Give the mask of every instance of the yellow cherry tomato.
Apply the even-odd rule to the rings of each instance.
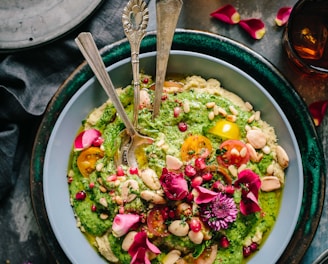
[[[240,137],[240,130],[237,124],[226,120],[225,119],[221,119],[211,128],[209,130],[210,133],[217,135],[225,139],[239,139]]]
[[[77,159],[77,165],[81,173],[84,177],[88,177],[90,173],[92,173],[95,169],[97,160],[98,160],[104,156],[104,152],[98,147],[89,147],[81,152]]]
[[[199,157],[206,158],[212,151],[212,145],[209,139],[204,136],[200,135],[192,135],[185,139],[184,143],[182,144],[181,151],[181,160],[186,161],[190,160],[195,157],[197,158]]]

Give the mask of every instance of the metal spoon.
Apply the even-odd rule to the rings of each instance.
[[[141,42],[145,35],[148,23],[149,17],[149,12],[145,2],[141,0],[130,0],[126,6],[123,11],[122,20],[124,31],[126,36],[129,41],[131,49],[131,59],[133,75],[134,91],[134,102],[133,123],[135,127],[137,127],[138,121],[138,113],[140,97],[140,91],[139,68],[139,56],[140,46]]]
[[[149,137],[143,136],[138,133],[127,115],[121,102],[118,96],[115,88],[107,72],[104,64],[97,47],[92,36],[90,32],[84,32],[79,34],[75,40],[79,48],[93,71],[99,82],[104,89],[111,100],[119,115],[124,123],[126,127],[127,131],[131,138],[131,143],[127,151],[127,162],[130,167],[136,167],[138,166],[135,155],[135,151],[138,146],[146,144],[153,144],[153,139]]]
[[[168,60],[173,38],[174,33],[181,10],[183,2],[182,0],[156,0],[156,6],[157,28],[157,59],[156,72],[155,95],[153,113],[153,118],[155,118],[159,113],[163,88],[164,83],[166,74]]]
[[[138,119],[140,96],[139,64],[139,55],[140,45],[142,40],[145,35],[148,23],[149,17],[149,12],[145,2],[141,0],[130,0],[124,8],[122,18],[122,22],[125,34],[129,41],[131,49],[131,61],[133,74],[134,94],[133,124],[133,125],[137,130],[138,123]],[[123,164],[127,164],[126,155],[127,151],[129,147],[130,141],[130,137],[125,128],[120,134],[121,141],[121,145],[117,154],[115,161],[117,165]]]

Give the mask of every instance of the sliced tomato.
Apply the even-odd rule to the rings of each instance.
[[[90,173],[92,173],[95,169],[97,160],[98,160],[104,156],[104,152],[98,147],[89,147],[81,152],[77,159],[77,165],[81,173],[84,177],[88,177]]]
[[[237,140],[225,140],[220,146],[217,152],[218,155],[217,158],[218,163],[226,167],[231,166],[229,165],[234,165],[237,167],[248,162],[250,158],[249,152],[247,148],[246,144],[241,141]]]
[[[148,229],[153,235],[163,237],[168,235],[167,226],[165,223],[165,219],[163,213],[163,209],[158,207],[159,208],[156,207],[150,211],[147,216],[147,223]]]
[[[202,157],[200,158],[205,158],[211,154],[212,150],[212,145],[209,139],[204,136],[200,135],[193,135],[186,138],[186,139],[182,145],[181,150],[181,160],[186,161],[190,160],[195,157],[195,158]]]

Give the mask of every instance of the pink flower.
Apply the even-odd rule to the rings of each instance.
[[[286,24],[289,18],[290,14],[292,10],[292,7],[286,6],[287,7],[283,7],[278,10],[275,20],[277,26],[282,26]]]
[[[221,193],[217,193],[215,197],[211,201],[210,203],[201,206],[201,216],[202,220],[208,224],[213,230],[218,231],[222,229],[227,229],[229,224],[235,221],[237,217],[238,211],[235,204],[234,199],[229,197],[225,194]]]
[[[74,149],[77,150],[82,150],[91,146],[92,145],[101,145],[101,144],[103,140],[101,137],[101,132],[96,129],[89,129],[84,131],[83,131],[80,133],[78,135],[75,139],[74,144]]]
[[[255,18],[252,18],[248,19],[240,20],[239,25],[253,38],[258,40],[262,38],[263,38],[264,35],[266,31],[265,26],[265,25],[262,20]]]
[[[240,210],[242,214],[247,215],[256,212],[260,211],[261,209],[258,203],[258,193],[261,185],[261,181],[258,175],[249,169],[248,169],[241,171],[238,175],[238,179],[234,182],[234,186],[237,188],[241,188],[241,195]]]
[[[235,24],[239,23],[240,19],[240,15],[235,8],[235,7],[230,4],[228,4],[224,6],[211,13],[210,15],[215,18],[226,23],[231,24]]]
[[[187,182],[184,178],[183,174],[181,173],[170,172],[167,168],[163,168],[161,177],[160,178],[160,182],[164,191],[164,192],[168,199],[173,200],[181,200],[185,198],[188,194],[188,186]]]
[[[140,218],[140,216],[136,214],[117,214],[114,218],[112,228],[113,235],[117,237],[120,237],[126,234],[130,229],[132,227],[137,223],[139,222]]]
[[[312,103],[309,107],[309,110],[313,118],[315,125],[318,126],[320,125],[325,115],[328,105],[328,100],[323,100],[325,101],[320,101]]]
[[[151,264],[147,254],[149,252],[151,252],[155,254],[160,254],[161,252],[157,247],[148,240],[147,233],[143,231],[138,233],[134,236],[134,240],[128,251],[129,255],[132,257],[131,264]]]
[[[193,189],[194,199],[195,203],[197,204],[208,203],[212,201],[218,194],[219,193],[209,190],[206,188],[199,186],[198,186]]]

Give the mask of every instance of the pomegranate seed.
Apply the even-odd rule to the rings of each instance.
[[[101,145],[104,141],[105,140],[101,137],[99,137],[95,139],[92,144],[93,146],[97,147],[101,146]]]
[[[173,111],[174,117],[177,118],[180,114],[182,110],[181,107],[175,107]]]
[[[122,205],[119,209],[119,213],[122,214],[124,214],[124,207]]]
[[[174,210],[170,210],[168,215],[170,219],[171,218],[174,218],[175,216],[175,211]]]
[[[94,182],[90,182],[89,187],[90,189],[94,188],[95,184]]]
[[[224,189],[225,193],[230,194],[234,194],[235,189],[234,188],[232,185],[228,185],[227,187],[226,185]]]
[[[161,100],[164,101],[169,97],[166,95],[162,95]]]
[[[148,84],[149,80],[149,79],[145,77],[143,80],[143,82],[144,84]]]
[[[119,176],[124,176],[124,174],[125,174],[123,169],[120,165],[119,167],[118,165],[116,175]]]
[[[107,182],[116,181],[117,179],[117,175],[110,175],[112,176],[108,176],[106,179]]]
[[[197,219],[194,218],[190,220],[189,225],[190,229],[194,232],[198,232],[200,231],[202,227],[201,222]]]
[[[203,178],[201,176],[198,176],[194,177],[191,181],[191,186],[194,188],[201,185],[203,182]]]
[[[192,166],[193,165],[187,164],[185,168],[185,172],[184,170],[186,176],[191,177],[195,176],[197,172],[196,169]]]
[[[252,244],[250,246],[251,251],[253,252],[257,250],[258,248],[258,244],[254,242],[252,242]]]
[[[205,159],[201,158],[197,158],[195,161],[195,167],[200,170],[202,170],[206,168],[206,166]]]
[[[133,175],[138,175],[138,169],[136,166],[135,168],[131,168],[129,169],[129,173]]]
[[[212,186],[213,188],[214,189],[218,191],[219,191],[223,192],[221,191],[225,190],[225,186],[219,181],[215,181],[217,182],[214,182]]]
[[[244,246],[243,249],[243,256],[246,257],[250,256],[252,252],[250,246]]]
[[[92,212],[96,212],[97,209],[95,204],[92,204],[91,209]]]
[[[186,199],[188,202],[192,202],[194,198],[194,196],[190,191],[190,194],[189,192],[186,198]]]
[[[188,128],[188,125],[184,122],[180,122],[179,124],[178,122],[178,127],[181,132],[185,132]]]
[[[86,192],[84,191],[81,191],[77,192],[75,196],[76,200],[81,200],[81,201],[85,199],[86,197]]]
[[[228,248],[230,244],[230,243],[227,237],[226,236],[222,236],[220,239],[220,246],[223,248]]]
[[[202,177],[204,181],[208,181],[212,180],[213,176],[211,173],[208,172],[204,174],[203,173]]]

